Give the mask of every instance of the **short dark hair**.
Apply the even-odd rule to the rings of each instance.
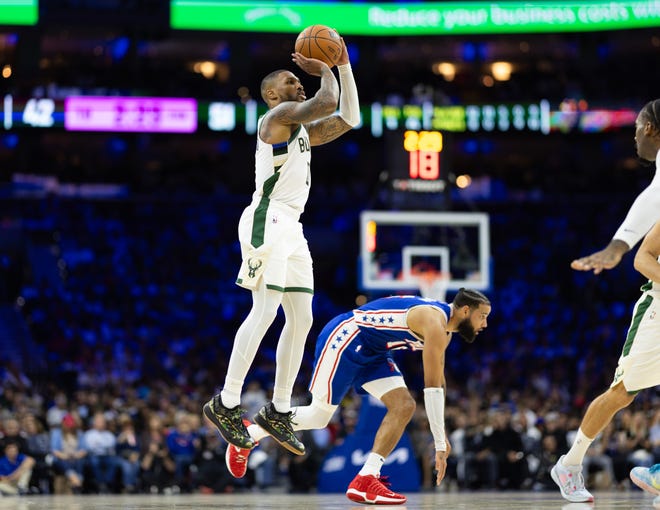
[[[279,69],[270,73],[263,78],[261,83],[260,90],[261,95],[264,101],[267,102],[266,93],[267,89],[271,86],[271,83],[282,73],[287,71],[284,69]]]
[[[640,115],[644,117],[647,120],[653,125],[655,129],[660,130],[660,99],[656,99],[648,102],[640,111]]]
[[[460,288],[452,303],[457,309],[467,305],[472,309],[478,308],[481,304],[489,305],[491,304],[489,299],[484,294],[479,291],[470,289]]]

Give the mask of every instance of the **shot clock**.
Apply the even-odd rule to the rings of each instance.
[[[442,134],[437,131],[417,131],[409,130],[404,133],[403,147],[409,154],[409,179],[436,180],[440,177],[440,156],[443,146],[443,141]]]
[[[445,134],[434,130],[400,130],[386,134],[387,160],[389,179],[393,190],[413,192],[441,192],[445,190],[447,174],[446,161]]]

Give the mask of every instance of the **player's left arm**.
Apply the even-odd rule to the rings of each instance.
[[[329,117],[315,121],[305,126],[309,135],[310,145],[315,146],[327,143],[336,139],[360,123],[360,110],[357,89],[353,75],[346,45],[342,37],[343,51],[336,65],[338,70],[340,86],[339,112]]]
[[[424,348],[422,352],[424,375],[424,397],[425,407],[435,445],[436,454],[435,465],[437,473],[436,483],[438,486],[446,474],[447,461],[451,448],[445,432],[444,413],[446,386],[444,373],[445,359],[445,354],[450,338],[446,329],[447,320],[444,314],[435,308],[428,306],[421,306],[411,310],[408,314],[408,327],[424,337]]]
[[[635,256],[634,263],[635,269],[648,279],[660,283],[660,265],[657,260],[660,253],[660,222],[657,222],[645,237],[640,246]]]

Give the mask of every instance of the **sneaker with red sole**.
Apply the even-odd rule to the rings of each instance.
[[[363,476],[358,474],[353,480],[349,486],[346,495],[351,501],[367,504],[380,505],[390,505],[403,504],[408,500],[404,495],[393,492],[388,488],[389,484],[384,477],[369,475]]]
[[[248,459],[251,449],[247,449],[238,447],[228,443],[225,455],[226,465],[230,474],[235,478],[241,478],[246,475],[248,464]],[[246,428],[251,425],[250,421],[244,418],[243,419],[243,423]],[[259,443],[255,442],[255,448]]]

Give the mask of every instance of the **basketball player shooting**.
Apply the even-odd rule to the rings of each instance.
[[[290,402],[294,383],[301,364],[305,342],[312,323],[313,276],[311,255],[299,218],[309,197],[311,148],[334,140],[357,125],[360,120],[358,95],[344,39],[338,38],[342,45],[337,60],[339,84],[328,64],[321,60],[307,57],[297,51],[292,54],[292,61],[307,74],[321,78],[320,89],[309,100],[298,77],[292,71],[280,69],[268,74],[261,82],[261,94],[269,109],[259,120],[256,155],[256,189],[250,203],[239,220],[239,238],[243,259],[236,283],[252,292],[252,308],[235,335],[223,389],[203,406],[203,413],[230,445],[228,449],[236,448],[238,463],[242,452],[249,452],[255,445],[244,424],[240,400],[245,379],[264,335],[274,320],[279,306],[283,308],[285,319],[276,350],[276,370],[272,400],[252,418],[279,443],[294,454],[303,455],[306,449],[293,432]]]

